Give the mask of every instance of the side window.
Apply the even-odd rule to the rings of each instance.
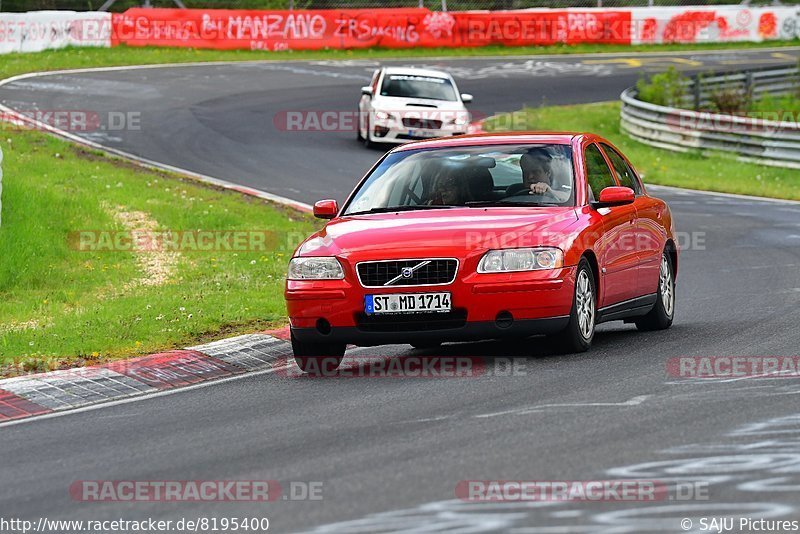
[[[620,182],[620,185],[631,188],[635,192],[637,196],[641,195],[641,189],[636,176],[631,168],[618,152],[608,145],[602,144],[603,148],[615,171]]]
[[[590,193],[590,200],[594,200],[599,199],[600,193],[604,188],[616,185],[613,175],[597,145],[593,144],[586,148],[585,153],[586,170]]]

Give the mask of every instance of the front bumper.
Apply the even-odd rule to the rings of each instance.
[[[341,342],[365,346],[423,341],[467,341],[554,333],[566,327],[573,300],[576,270],[574,266],[549,271],[497,274],[470,274],[448,285],[420,287],[364,288],[354,279],[319,281],[288,281],[285,294],[292,333],[303,342]],[[412,293],[451,292],[452,312],[438,313],[369,316],[364,313],[364,297],[369,294]]]
[[[396,143],[403,143],[434,138],[462,135],[467,133],[469,125],[444,125],[440,128],[435,129],[413,128],[404,126],[396,121],[387,121],[375,123],[370,132],[370,140],[375,142]]]

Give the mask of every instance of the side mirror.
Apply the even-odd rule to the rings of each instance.
[[[372,96],[373,94],[373,90],[371,86],[363,86],[361,89],[362,96],[363,95]]]
[[[313,209],[313,213],[315,217],[323,219],[331,219],[335,218],[339,211],[338,201],[329,199],[327,200],[322,200],[315,203]]]
[[[461,99],[464,104],[472,103],[473,99],[473,95],[468,93],[462,93],[461,95]]]
[[[599,201],[596,203],[601,206],[618,206],[633,203],[635,200],[635,193],[630,187],[611,186],[613,187],[607,187],[601,191]]]

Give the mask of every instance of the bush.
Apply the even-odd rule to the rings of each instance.
[[[746,91],[738,89],[725,89],[713,92],[710,94],[711,107],[710,111],[734,114],[744,113],[748,111],[750,107],[750,96]]]
[[[670,67],[667,71],[647,77],[642,76],[637,83],[638,99],[647,102],[657,105],[668,106],[680,106],[682,98],[686,91],[685,84],[689,79],[678,72],[674,67]]]

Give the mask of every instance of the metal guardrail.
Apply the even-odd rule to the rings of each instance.
[[[701,151],[719,151],[735,153],[743,160],[774,166],[800,169],[800,127],[795,116],[784,117],[779,112],[742,115],[694,111],[709,106],[714,92],[726,90],[741,91],[755,98],[765,94],[782,95],[800,90],[800,68],[784,67],[695,78],[686,85],[687,91],[680,102],[684,109],[652,104],[638,100],[636,88],[629,88],[621,94],[621,130],[638,141],[657,147],[680,152]]]

